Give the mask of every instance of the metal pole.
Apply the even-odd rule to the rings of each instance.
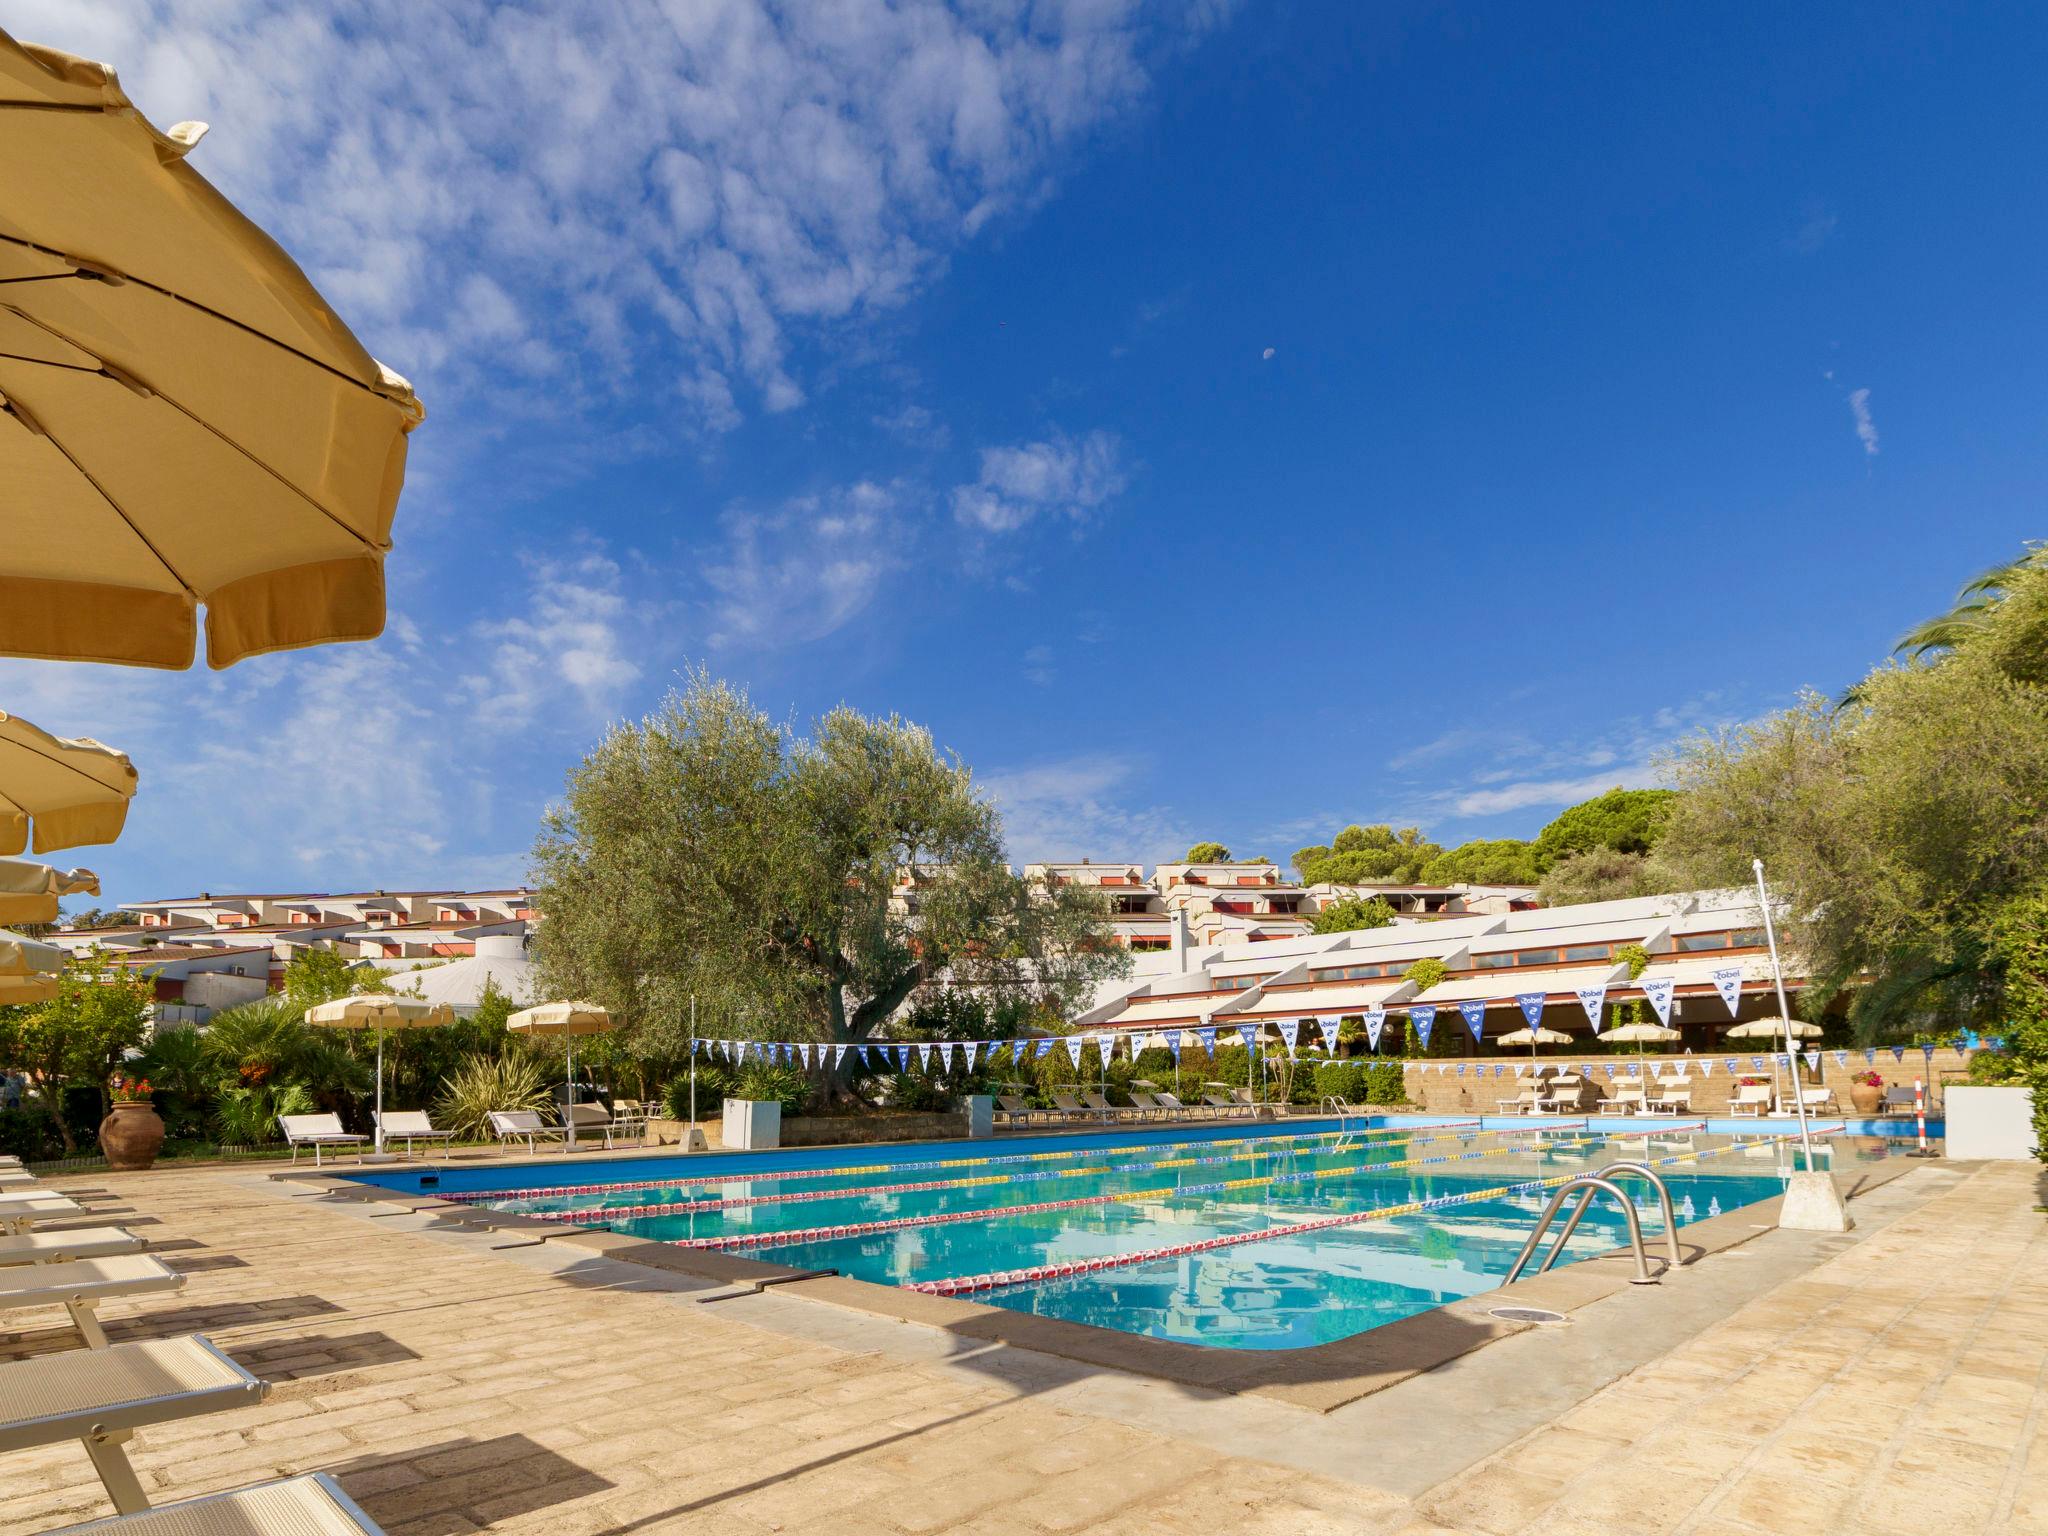
[[[375,1105],[375,1129],[374,1152],[381,1157],[384,1151],[384,1130],[382,1122],[383,1027],[380,1020],[377,1029],[377,1047]]]
[[[565,1046],[567,1074],[565,1108],[566,1131],[565,1150],[573,1150],[576,1145],[576,1128],[574,1112],[575,1098],[573,1055],[573,1036],[565,1032]]]
[[[695,1035],[696,1017],[696,1000],[693,993],[690,999],[690,1053],[689,1058],[690,1092],[689,1098],[690,1128],[684,1139],[685,1152],[691,1150],[694,1144],[697,1113],[697,1074],[696,1059],[697,1043]]]
[[[1771,908],[1761,858],[1752,861],[1768,944],[1788,1061],[1790,1079],[1793,1087],[1802,1148],[1806,1158],[1806,1169],[1811,1172],[1817,1169],[1804,1102],[1803,1089],[1797,1074],[1796,1049],[1785,991]]]

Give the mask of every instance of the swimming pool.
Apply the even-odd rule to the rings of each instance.
[[[1286,1349],[1328,1343],[1497,1286],[1556,1184],[1621,1158],[1660,1164],[1682,1225],[1778,1195],[1797,1155],[1787,1127],[1746,1121],[1734,1135],[1720,1122],[1442,1120],[1408,1119],[1166,1127],[1099,1134],[801,1153],[735,1154],[363,1175],[370,1182],[692,1248],[749,1256],[1139,1334],[1236,1349]],[[1626,1242],[1621,1213],[1597,1203],[1567,1249],[1567,1262]],[[1827,1140],[1832,1160],[1885,1155],[1882,1138],[1836,1136]],[[1638,1208],[1646,1238],[1661,1230],[1661,1214],[1646,1187]]]

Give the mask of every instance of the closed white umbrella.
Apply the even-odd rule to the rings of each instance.
[[[576,1144],[576,1128],[572,1111],[574,1106],[573,1045],[569,1043],[574,1037],[610,1032],[615,1026],[607,1009],[593,1002],[559,1001],[540,1004],[514,1013],[507,1020],[508,1028],[520,1032],[563,1037],[565,1041],[567,1077],[565,1107],[566,1133],[565,1148],[573,1149]]]
[[[0,923],[49,923],[58,918],[60,897],[79,894],[99,894],[99,877],[85,869],[62,870],[28,860],[0,857]]]
[[[137,785],[137,773],[127,755],[88,738],[59,737],[18,716],[0,710],[0,855],[20,854],[33,848],[35,853],[84,845],[113,843],[120,835]]]
[[[385,1156],[382,1117],[383,1033],[387,1029],[442,1026],[455,1020],[452,1011],[446,1007],[384,993],[367,993],[329,1001],[309,1007],[304,1016],[307,1025],[336,1028],[375,1028],[377,1053],[375,1102],[376,1118],[374,1155],[380,1158]]]

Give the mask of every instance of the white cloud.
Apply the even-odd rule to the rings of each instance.
[[[1193,841],[1183,820],[1168,807],[1125,805],[1121,795],[1138,767],[1128,759],[1107,755],[1082,755],[978,775],[977,784],[1001,811],[1009,857],[1017,864],[1088,857],[1104,861],[1124,859],[1144,863],[1177,857]]]
[[[864,481],[819,495],[796,498],[767,513],[736,507],[723,516],[724,543],[706,559],[701,575],[712,591],[710,644],[718,648],[776,649],[824,638],[867,609],[890,574],[904,564],[913,534],[901,512],[906,493],[901,485]]]
[[[1823,205],[1809,202],[1802,223],[1787,244],[1800,255],[1814,255],[1833,237],[1839,223],[1838,215]]]
[[[791,358],[796,342],[850,319],[901,303],[990,218],[1044,197],[1061,155],[1144,92],[1149,59],[1220,18],[1131,0],[1025,7],[855,0],[829,5],[628,1],[579,6],[366,0],[328,9],[277,1],[17,0],[6,23],[16,35],[113,63],[139,106],[160,124],[201,117],[215,128],[191,162],[282,239],[361,336],[444,410],[463,386],[515,374],[545,378],[554,408],[574,395],[641,392],[656,369],[703,425],[729,427],[743,405],[784,411],[805,398]],[[666,336],[682,359],[650,360],[649,336]]]
[[[636,614],[620,591],[620,568],[605,554],[593,550],[565,559],[528,558],[529,589],[523,612],[507,619],[478,623],[475,633],[490,650],[490,669],[463,679],[473,698],[472,719],[492,730],[516,730],[531,724],[551,703],[571,694],[586,718],[601,718],[613,712],[640,672],[627,653],[633,644],[625,630],[637,625]]]
[[[1484,816],[1534,807],[1569,805],[1601,794],[1617,786],[1627,788],[1643,787],[1655,782],[1651,766],[1644,764],[1574,779],[1528,780],[1506,783],[1497,788],[1467,791],[1451,799],[1448,809],[1460,816]]]
[[[1114,434],[1096,430],[1076,442],[1060,433],[1045,441],[982,450],[979,477],[974,484],[955,487],[951,498],[956,519],[981,531],[1000,534],[1017,530],[1042,513],[1063,514],[1076,520],[1089,515],[1122,491],[1127,481],[1120,466],[1120,442]]]
[[[1848,400],[1854,421],[1854,430],[1866,456],[1877,456],[1880,450],[1878,433],[1869,406],[1870,389],[1860,388],[1850,393]]]
[[[909,402],[895,412],[873,416],[872,421],[877,428],[898,440],[914,447],[936,449],[945,447],[950,439],[950,430],[927,408]]]
[[[1024,652],[1022,673],[1026,680],[1039,687],[1049,687],[1054,681],[1057,674],[1054,664],[1055,658],[1052,647],[1039,643],[1030,647]]]

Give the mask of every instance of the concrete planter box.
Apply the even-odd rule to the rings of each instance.
[[[1957,1159],[2034,1160],[2036,1140],[2032,1123],[2032,1090],[2024,1087],[1991,1086],[1971,1087],[1951,1085],[1944,1091],[1944,1116],[1946,1124],[1946,1156]]]
[[[969,1116],[964,1113],[881,1113],[858,1115],[793,1117],[783,1123],[783,1146],[817,1146],[965,1138],[970,1134]]]

